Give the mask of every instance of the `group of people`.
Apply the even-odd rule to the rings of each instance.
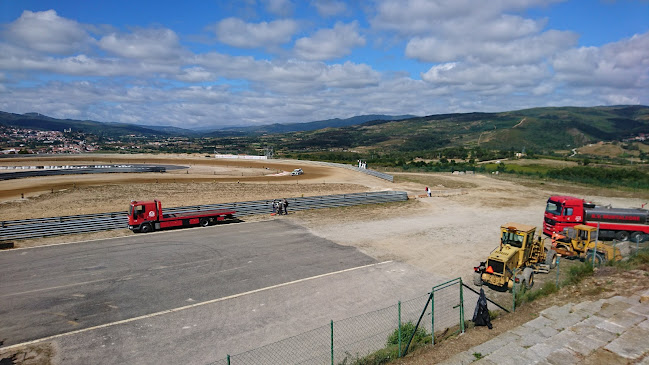
[[[272,203],[273,213],[274,214],[282,215],[283,213],[284,215],[288,214],[287,209],[287,208],[289,204],[286,198],[282,199],[283,200],[274,199]]]

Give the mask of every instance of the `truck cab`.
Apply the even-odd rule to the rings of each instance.
[[[582,223],[584,219],[584,207],[588,205],[584,200],[568,196],[553,196],[548,199],[544,216],[543,233],[548,236],[552,236],[553,233],[562,232],[565,228],[574,226],[576,224]]]
[[[161,210],[161,202],[157,200],[150,201],[131,201],[129,209],[128,219],[129,229],[133,230],[137,227],[151,227],[147,224],[143,225],[143,223],[151,222],[155,222],[159,220],[159,213]]]

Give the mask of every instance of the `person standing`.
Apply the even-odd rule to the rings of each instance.
[[[288,213],[287,208],[289,204],[286,198],[284,198],[282,202],[284,213],[286,216]]]

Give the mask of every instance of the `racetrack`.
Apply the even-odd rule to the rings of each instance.
[[[0,268],[0,322],[4,344],[0,352],[11,350],[9,346],[32,341],[30,345],[52,348],[52,363],[81,364],[93,363],[112,364],[134,363],[143,364],[177,363],[203,364],[256,348],[328,323],[330,319],[337,320],[392,305],[399,300],[420,296],[445,278],[421,272],[410,266],[393,262],[379,263],[352,247],[341,246],[310,234],[303,228],[287,221],[276,220],[164,232],[114,239],[0,252],[0,260],[4,263]]]

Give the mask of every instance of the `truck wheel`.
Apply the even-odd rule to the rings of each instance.
[[[547,252],[546,257],[545,264],[546,264],[552,269],[556,267],[556,258],[557,254],[556,251],[551,249]]]
[[[201,218],[199,222],[200,226],[205,227],[207,227],[209,224],[209,219],[207,218]]]
[[[647,235],[641,232],[637,231],[630,234],[629,239],[632,243],[641,242],[645,242],[647,238]]]
[[[150,224],[142,224],[140,227],[140,232],[143,233],[147,233],[152,231],[152,228]]]
[[[604,257],[599,253],[594,253],[593,251],[589,251],[586,256],[585,258],[585,262],[593,264],[593,255],[594,257],[594,267],[598,267],[606,263],[606,261]]]
[[[475,272],[474,271],[473,277],[473,281],[474,285],[478,286],[482,286],[483,284],[483,282],[481,278],[481,273]]]
[[[625,241],[629,239],[629,232],[625,231],[618,231],[615,236],[616,239],[620,241]]]
[[[525,268],[523,272],[524,287],[528,290],[532,288],[534,284],[534,274],[533,269],[529,268]]]

